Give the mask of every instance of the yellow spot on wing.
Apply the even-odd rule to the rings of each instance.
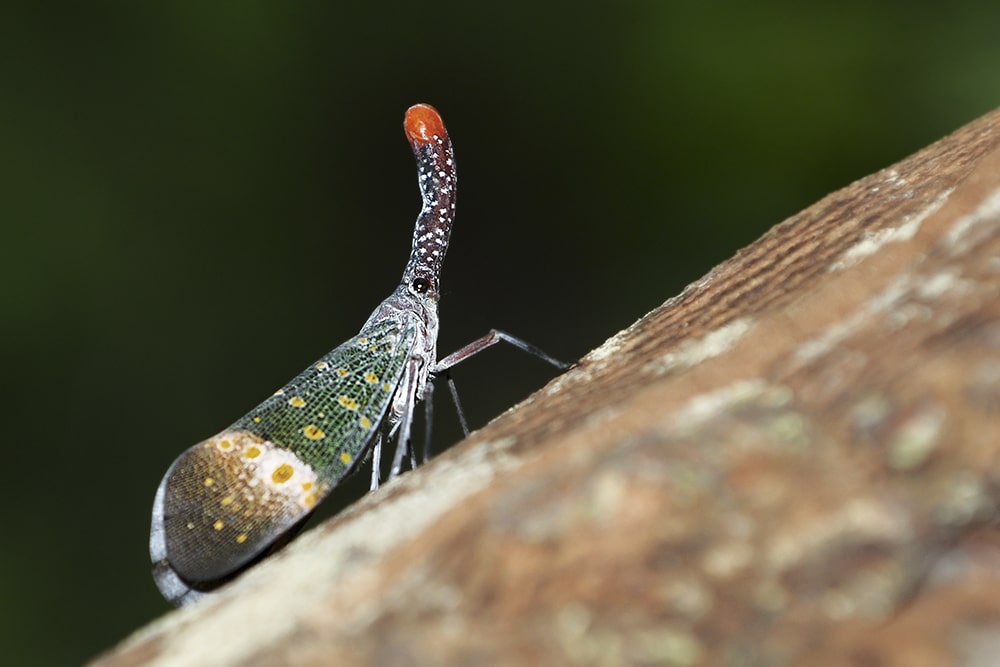
[[[227,506],[234,502],[234,498],[231,496],[227,496],[221,500],[220,503],[223,506]]]
[[[219,449],[223,451],[227,451],[233,447],[233,443],[229,440],[223,438],[218,444]]]
[[[249,446],[244,453],[245,458],[252,459],[259,457],[261,454],[261,450],[256,446]]]
[[[236,541],[241,544],[245,542],[249,536],[245,533],[241,533],[241,534],[237,536]]]
[[[308,508],[313,507],[317,502],[317,497],[315,493],[311,493],[307,495],[302,499],[303,504]]]
[[[323,438],[325,434],[319,427],[311,423],[302,429],[303,435],[308,438],[312,440],[317,440]]]
[[[272,480],[278,484],[286,482],[294,475],[294,469],[289,463],[282,463],[272,474]]]
[[[301,489],[304,491],[308,491],[309,490],[313,487],[313,483],[311,482],[306,482],[301,485]]]
[[[388,382],[384,383],[383,383],[382,387],[384,391],[390,391],[392,387],[391,386]]]
[[[340,377],[345,377],[349,375],[349,371],[346,369],[341,367],[336,370],[337,375]]]
[[[306,406],[306,401],[298,396],[294,396],[287,402],[293,407],[300,408]]]
[[[328,363],[324,361],[320,361],[315,365],[317,369],[321,370],[325,370],[329,367]]]
[[[372,424],[371,420],[365,416],[363,416],[359,419],[359,423],[362,428],[367,429],[371,428]]]
[[[378,376],[370,371],[365,374],[364,378],[368,383],[373,384],[378,382]]]
[[[338,398],[338,403],[342,406],[350,410],[356,410],[358,407],[358,402],[354,399],[345,395],[343,395]]]
[[[349,465],[353,459],[351,455],[346,450],[340,454],[340,461],[346,465]]]
[[[259,424],[261,421],[261,417],[259,416],[254,416],[253,418],[253,422]]]
[[[277,396],[283,395],[285,392],[283,388],[280,388],[274,392],[274,395]]]
[[[222,520],[218,520],[213,524],[213,528],[217,531],[221,531],[225,524]]]
[[[204,486],[209,487],[213,485],[215,481],[212,477],[207,477],[204,481]]]

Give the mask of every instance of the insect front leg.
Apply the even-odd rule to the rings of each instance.
[[[400,474],[403,458],[409,445],[410,435],[415,407],[420,383],[420,371],[421,359],[411,358],[408,362],[391,408],[398,427],[397,445],[393,460],[389,478],[393,479]]]
[[[497,329],[491,329],[488,333],[438,361],[431,369],[431,373],[436,376],[445,378],[455,407],[464,436],[468,437],[470,433],[467,421],[461,406],[456,385],[450,373],[451,368],[502,341],[507,343],[555,367],[561,371],[567,370],[571,365],[555,359],[537,347],[519,338]],[[425,451],[425,460],[430,458],[429,431]]]
[[[379,488],[380,480],[381,460],[383,433],[379,432],[376,437],[372,452],[372,471],[371,486],[370,490],[373,492]]]

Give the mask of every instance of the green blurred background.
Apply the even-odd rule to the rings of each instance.
[[[327,350],[353,334],[401,275],[419,202],[413,160],[400,127],[406,107],[422,100],[440,109],[455,141],[460,177],[458,219],[445,271],[440,350],[446,353],[497,325],[568,360],[577,358],[678,291],[772,226],[837,188],[908,155],[1000,104],[1000,5],[973,3],[512,2],[501,3],[87,3],[87,8],[6,5],[0,12],[0,177],[0,306],[6,472],[0,492],[0,640],[6,665],[78,664],[169,609],[151,582],[147,552],[148,517],[154,491],[167,466],[184,448],[224,427]],[[552,375],[540,362],[497,348],[456,371],[469,419],[477,427],[540,386]],[[442,399],[435,428],[441,447],[457,440],[454,415]],[[364,479],[340,493],[340,505],[364,493]]]

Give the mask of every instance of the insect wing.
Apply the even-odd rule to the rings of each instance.
[[[387,412],[415,338],[415,331],[391,323],[373,327],[338,347],[224,431],[190,448],[175,461],[162,481],[154,505],[151,552],[154,563],[166,559],[176,574],[190,582],[209,582],[223,578],[249,563],[286,532],[305,518],[341,479],[353,471],[364,459]]]

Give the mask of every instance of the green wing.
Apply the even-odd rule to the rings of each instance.
[[[416,331],[389,324],[366,330],[329,353],[226,430],[187,450],[171,467],[161,485],[163,535],[167,560],[178,575],[191,582],[207,582],[219,579],[247,564],[305,517],[343,478],[361,464],[385,417],[413,345]]]

